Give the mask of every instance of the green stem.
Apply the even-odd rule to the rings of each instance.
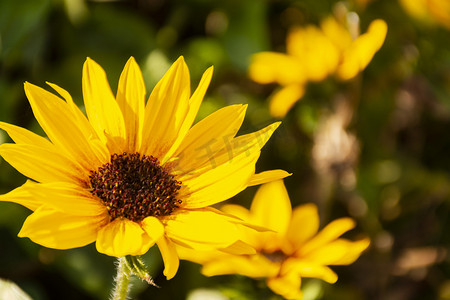
[[[126,262],[125,257],[119,257],[118,259],[117,274],[115,280],[115,285],[113,293],[111,299],[114,300],[123,300],[127,299],[128,292],[129,290],[129,286],[131,275],[131,270],[128,266]]]

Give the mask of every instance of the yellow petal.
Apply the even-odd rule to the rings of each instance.
[[[137,151],[139,149],[142,129],[144,120],[145,102],[145,98],[146,92],[144,80],[141,71],[134,58],[132,56],[125,66],[120,77],[116,99],[124,118],[128,139],[129,147],[128,151],[133,152]]]
[[[183,57],[180,57],[170,68],[153,90],[147,103],[145,110],[143,137],[141,151],[148,155],[152,155],[158,158],[163,158],[178,136],[180,129],[188,112],[190,92],[190,78],[189,71]]]
[[[231,105],[218,110],[194,125],[189,131],[175,154],[178,158],[173,168],[176,172],[180,176],[196,170],[203,165],[210,163],[213,155],[224,148],[229,149],[232,141],[239,129],[245,117],[246,105]]]
[[[225,148],[220,151],[211,157],[210,163],[195,173],[178,177],[187,188],[180,191],[180,197],[187,200],[182,204],[186,208],[199,208],[214,204],[230,198],[246,188],[250,178],[254,173],[256,162],[260,154],[260,150],[265,144],[280,123],[274,123],[257,132],[241,136],[232,140],[229,149]]]
[[[329,244],[324,247],[320,248],[318,252],[321,252],[326,255],[318,259],[323,259],[329,257],[329,262],[326,264],[339,265],[347,265],[352,263],[360,256],[363,251],[367,249],[370,244],[370,239],[366,238],[358,241],[350,241],[343,239],[339,239],[334,242]],[[334,249],[339,249],[334,252],[335,257],[332,261],[331,258],[332,256],[327,254],[326,252],[331,253],[329,252],[334,251]],[[335,253],[339,252],[339,250],[344,253],[338,257]],[[317,257],[318,255],[315,251],[310,253]]]
[[[353,43],[343,54],[343,60],[337,71],[337,75],[343,80],[347,80],[352,78],[355,76],[369,64],[376,52],[380,49],[384,42],[387,32],[387,25],[383,20],[377,19],[370,24],[368,31],[357,38]]]
[[[57,85],[52,83],[45,82],[50,86],[64,99],[65,99],[76,120],[77,126],[84,136],[87,141],[89,141],[90,150],[85,150],[93,153],[101,165],[109,160],[110,156],[105,144],[100,141],[98,136],[94,129],[91,125],[86,117],[80,109],[74,102],[70,94],[65,90]]]
[[[172,279],[175,275],[178,269],[179,265],[179,260],[178,256],[177,251],[174,244],[170,240],[163,236],[162,238],[157,241],[157,244],[163,259],[165,268],[163,272],[167,279],[168,280]]]
[[[407,12],[413,17],[423,22],[433,24],[436,22],[444,26],[448,29],[450,29],[450,2],[443,0],[418,0],[414,1],[406,0],[399,0],[406,12]]]
[[[405,10],[407,12],[412,16],[419,19],[426,19],[427,17],[427,12],[428,12],[426,4],[428,3],[428,1],[422,0],[413,1],[407,0],[401,0],[399,1]]]
[[[275,243],[280,243],[279,238],[275,241],[274,238],[275,233],[273,232],[265,233],[267,232],[262,232],[257,228],[247,228],[243,226],[241,229],[241,240],[250,245],[254,248],[260,250],[267,246],[267,241],[271,239],[275,242],[273,243],[271,243],[272,249],[275,245],[272,245]],[[249,224],[257,225],[255,221],[249,210],[239,205],[228,204],[221,207],[221,211],[237,217]],[[276,245],[279,246],[279,244]]]
[[[79,120],[70,108],[67,103],[55,95],[41,88],[29,83],[25,83],[25,91],[36,118],[40,125],[54,145],[63,149],[69,154],[74,162],[79,164],[88,170],[94,165],[99,163],[96,156],[90,151],[90,146],[89,141],[78,125]]]
[[[318,213],[317,206],[311,203],[311,204],[300,205],[294,209],[287,233],[287,237],[290,242],[294,245],[294,248],[298,249],[303,246],[303,244],[314,236],[318,232],[319,226],[319,217]]]
[[[431,14],[435,21],[436,21],[450,30],[450,3],[447,1],[437,0],[434,0],[427,2],[429,10]]]
[[[226,253],[219,250],[203,251],[196,250],[191,248],[187,245],[174,244],[176,248],[177,253],[180,260],[186,260],[200,264],[203,264],[213,259],[218,260],[221,258],[221,257],[231,255]]]
[[[20,237],[28,237],[34,242],[43,246],[56,249],[67,249],[81,247],[91,243],[95,241],[99,229],[105,222],[104,217],[78,216],[62,213],[44,206],[39,208],[26,219],[21,230],[18,235]]]
[[[256,254],[256,250],[250,245],[240,240],[239,240],[228,246],[224,248],[220,248],[219,250],[226,253],[234,255],[251,255]]]
[[[28,189],[30,193],[44,204],[54,209],[64,213],[80,216],[98,216],[103,214],[107,218],[107,210],[105,205],[100,202],[100,199],[96,198],[87,190],[81,188],[80,186],[65,182],[52,182],[50,183],[45,183],[32,185]]]
[[[284,275],[276,277],[268,278],[267,280],[267,284],[270,289],[276,293],[282,296],[286,299],[302,299],[302,293],[300,289],[301,283],[301,277],[294,273],[288,273]]]
[[[320,81],[330,74],[334,72],[339,63],[340,53],[336,46],[324,34],[320,29],[314,26],[309,26],[302,28],[295,28],[288,34],[287,41],[287,53],[298,58],[301,61],[305,79],[313,81]]]
[[[83,67],[82,90],[87,115],[92,126],[97,133],[98,136],[105,144],[108,140],[107,136],[114,137],[124,142],[126,139],[126,131],[123,116],[118,104],[111,90],[105,73],[101,66],[88,57]],[[118,153],[121,149],[116,149],[119,151],[112,151]]]
[[[266,171],[256,174],[252,175],[248,183],[248,186],[251,186],[258,185],[270,182],[277,180],[279,180],[292,175],[292,173],[289,173],[283,170],[282,170],[276,169],[278,170],[272,170]]]
[[[164,232],[164,227],[162,223],[155,217],[150,216],[141,221],[141,226],[142,228],[147,234],[153,242],[153,243],[160,239],[163,236]]]
[[[18,144],[10,144],[6,143],[1,145],[0,146],[0,155],[10,164],[22,174],[38,182],[48,182],[59,181],[78,182],[86,177],[86,173],[81,171],[75,167],[69,159],[60,155],[56,151],[51,151],[47,149],[32,145]]]
[[[36,198],[29,190],[38,184],[32,181],[28,180],[25,184],[13,190],[6,194],[0,195],[0,201],[6,201],[10,202],[17,203],[26,207],[31,210],[35,210],[43,204],[41,199]]]
[[[221,207],[221,211],[235,216],[245,221],[251,221],[250,211],[244,207],[239,205],[233,204],[226,204]]]
[[[305,92],[305,88],[303,84],[293,84],[285,87],[279,90],[271,97],[269,106],[270,114],[274,117],[279,118],[283,118],[289,111],[294,105],[297,102],[302,98]]]
[[[324,228],[314,237],[311,239],[300,249],[299,254],[301,256],[303,256],[335,240],[341,236],[342,234],[355,227],[355,223],[352,219],[348,218],[340,218],[330,223]]]
[[[342,25],[337,21],[335,17],[326,17],[321,23],[321,28],[323,32],[334,44],[336,46],[342,51],[350,46],[353,41],[352,37],[349,31]]]
[[[284,235],[288,227],[290,220],[292,211],[290,199],[286,189],[282,180],[278,180],[262,185],[258,190],[253,199],[250,210],[254,221],[259,225],[266,227],[276,232],[281,235]]]
[[[44,148],[54,149],[54,145],[50,141],[45,138],[38,135],[26,129],[8,123],[0,122],[0,128],[6,131],[10,137],[15,143],[20,144],[24,144],[35,145]]]
[[[179,241],[195,249],[202,250],[209,250],[219,248],[224,248],[231,245],[239,239],[240,235],[239,227],[236,224],[238,221],[224,215],[208,210],[186,210],[173,215],[166,222],[166,236],[175,241]]]
[[[247,183],[250,177],[254,172],[255,165],[260,153],[253,152],[248,156],[235,157],[237,158],[228,164],[223,164],[193,178],[187,179],[180,178],[187,188],[180,190],[180,196],[183,200],[183,208],[201,208],[229,199],[243,190],[247,187]]]
[[[173,143],[170,149],[162,160],[161,162],[163,163],[169,159],[178,148],[184,139],[186,135],[191,127],[196,117],[204,96],[209,85],[212,77],[213,71],[213,67],[209,67],[204,73],[197,88],[194,92],[189,101],[188,111],[184,120],[180,128],[178,135],[176,139]]]
[[[297,276],[302,277],[316,278],[321,279],[329,283],[335,283],[339,277],[328,267],[308,260],[304,260],[292,258],[284,262],[282,269],[282,271],[288,272],[297,274]]]
[[[96,247],[98,252],[117,257],[128,255],[141,255],[146,253],[153,244],[148,236],[139,224],[124,218],[117,218],[99,230],[96,242]]]
[[[207,276],[211,276],[231,274],[238,274],[254,278],[260,278],[276,276],[280,268],[279,264],[271,262],[262,255],[236,256],[235,255],[221,255],[216,258],[212,257],[209,261],[203,264],[202,273]],[[201,251],[198,255],[202,255]]]
[[[305,68],[300,60],[294,57],[280,53],[270,52],[261,52],[253,55],[251,58],[251,63],[249,67],[249,77],[256,82],[264,84],[276,82],[282,85],[298,84],[302,84],[305,82],[306,78]]]

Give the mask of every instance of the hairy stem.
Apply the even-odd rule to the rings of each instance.
[[[114,300],[123,300],[127,299],[128,292],[129,290],[129,286],[131,275],[131,271],[126,262],[125,257],[119,257],[118,260],[117,270],[117,274],[115,280],[115,285],[111,299]]]

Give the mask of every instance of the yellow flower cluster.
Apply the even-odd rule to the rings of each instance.
[[[272,96],[270,104],[270,112],[275,117],[283,117],[298,100],[304,95],[306,82],[311,81],[320,81],[334,73],[340,80],[348,80],[354,77],[367,66],[375,54],[381,47],[384,42],[387,31],[387,24],[382,20],[378,19],[373,21],[369,26],[367,32],[358,36],[353,36],[349,29],[332,16],[322,20],[320,28],[312,25],[294,28],[289,32],[286,42],[286,54],[274,52],[262,52],[253,55],[251,64],[249,68],[249,76],[255,81],[261,83],[278,83],[283,87]]]
[[[241,240],[255,249],[256,253],[240,255],[231,254],[220,251],[199,252],[186,248],[178,248],[179,257],[203,264],[202,272],[208,276],[228,274],[241,274],[249,277],[260,278],[266,278],[267,285],[276,293],[288,299],[299,299],[303,296],[300,289],[302,277],[318,278],[330,283],[335,283],[338,277],[327,265],[345,265],[353,263],[369,245],[369,239],[363,238],[357,241],[352,241],[339,237],[355,226],[355,222],[349,218],[343,218],[335,220],[319,231],[319,217],[317,207],[313,204],[307,204],[299,206],[292,210],[290,200],[283,181],[279,180],[262,185],[258,190],[252,203],[250,210],[238,205],[226,205],[222,207],[223,212],[234,215],[247,222],[268,229],[265,233],[243,228]]]

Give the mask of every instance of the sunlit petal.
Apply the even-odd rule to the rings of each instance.
[[[330,283],[335,283],[338,278],[336,274],[328,267],[307,259],[297,259],[293,258],[286,261],[283,266],[284,271],[292,273],[297,274],[298,277],[303,277],[318,278]]]
[[[269,107],[271,115],[278,118],[283,118],[288,112],[295,104],[297,102],[302,98],[305,92],[305,88],[303,84],[291,84],[293,85],[288,85],[275,92],[273,96],[271,97]]]
[[[276,275],[279,271],[280,265],[272,262],[260,255],[243,256],[229,255],[224,257],[225,259],[216,260],[214,259],[203,266],[202,273],[207,276],[211,276],[231,274],[240,274],[246,276],[257,278],[271,277]]]
[[[341,218],[334,221],[330,223],[324,228],[315,236],[311,239],[302,247],[300,251],[303,256],[312,251],[313,251],[319,247],[321,247],[330,242],[338,238],[344,233],[355,227],[355,221],[349,218]]]
[[[166,221],[166,236],[172,239],[182,241],[192,247],[199,250],[207,250],[226,247],[232,244],[239,239],[240,235],[239,227],[236,223],[237,221],[233,220],[229,217],[219,214],[209,210],[193,210],[191,211],[185,211],[178,213]]]
[[[303,246],[303,244],[311,238],[318,232],[319,226],[319,217],[318,213],[317,206],[313,204],[306,204],[297,207],[294,209],[287,233],[287,238],[297,249]]]
[[[177,149],[185,139],[187,133],[190,132],[190,129],[196,117],[204,96],[209,85],[212,77],[213,71],[213,67],[209,67],[204,73],[197,88],[192,95],[189,101],[188,111],[180,128],[178,135],[176,139],[173,143],[170,149],[162,160],[162,164],[163,163],[172,156],[175,151],[181,152]]]
[[[387,23],[379,18],[371,23],[367,32],[358,37],[352,44],[343,54],[343,61],[336,72],[341,79],[346,80],[353,78],[355,76],[369,64],[376,52],[380,49],[384,42],[387,32]]]
[[[25,144],[38,146],[42,148],[50,149],[54,149],[54,145],[50,141],[45,138],[38,135],[24,128],[9,124],[8,123],[0,122],[0,129],[5,130],[13,141],[17,144]]]
[[[143,137],[141,149],[141,152],[152,155],[161,159],[169,150],[176,139],[178,135],[189,109],[190,87],[190,78],[189,71],[183,57],[180,57],[169,69],[153,90],[148,101],[145,109]]]
[[[66,150],[72,159],[87,169],[94,165],[98,164],[97,156],[93,155],[92,151],[85,151],[90,148],[89,141],[78,125],[79,119],[73,112],[67,103],[55,95],[41,88],[25,82],[25,91],[35,116],[37,120],[52,142],[56,146]]]
[[[257,132],[237,137],[231,141],[229,148],[223,149],[211,157],[210,163],[195,173],[178,177],[188,188],[181,190],[180,195],[188,200],[183,204],[185,208],[196,208],[203,207],[217,203],[233,196],[246,188],[249,180],[255,171],[255,164],[260,154],[260,150],[265,144],[280,123],[274,123]]]
[[[266,171],[256,174],[252,175],[248,183],[248,186],[251,186],[258,185],[270,182],[277,180],[279,180],[292,175],[292,173],[289,173],[283,170],[274,170]]]
[[[211,163],[214,154],[223,149],[230,149],[232,140],[238,131],[245,117],[246,105],[233,105],[222,108],[203,119],[193,126],[189,131],[175,154],[177,159],[173,167],[179,176],[195,171],[206,164]]]
[[[64,213],[81,216],[95,216],[104,215],[106,219],[107,214],[106,207],[101,203],[100,199],[95,198],[88,190],[82,189],[77,185],[65,182],[52,182],[50,183],[46,183],[30,185],[28,188],[29,193],[37,199],[41,199],[40,201],[47,206]]]
[[[278,294],[282,296],[287,299],[302,299],[302,293],[300,289],[301,282],[301,278],[297,274],[293,273],[288,273],[281,276],[267,278],[267,283],[268,287]]]
[[[284,235],[288,227],[292,210],[289,196],[282,180],[271,182],[261,186],[255,195],[250,209],[254,221],[258,224],[264,226],[273,230],[280,235]]]
[[[146,91],[143,77],[141,71],[134,58],[133,57],[128,60],[125,66],[120,77],[116,99],[121,110],[125,121],[125,126],[127,133],[129,151],[135,152],[140,146],[143,124],[144,120],[145,100]]]
[[[83,67],[83,79],[82,84],[83,96],[87,115],[89,120],[97,134],[104,142],[108,142],[108,137],[115,137],[121,139],[124,143],[126,139],[126,130],[123,116],[119,106],[111,90],[104,70],[95,62],[88,57]]]
[[[157,218],[150,216],[141,221],[141,226],[142,228],[153,241],[155,242],[161,238],[163,236],[164,232],[164,227],[162,223]]]
[[[100,229],[98,232],[96,243],[96,247],[99,252],[112,256],[118,257],[128,255],[141,255],[147,252],[153,244],[148,236],[139,224],[124,218],[118,218]]]
[[[168,280],[173,278],[175,275],[178,269],[179,265],[179,260],[177,252],[175,246],[170,240],[163,236],[162,238],[157,241],[157,244],[164,262],[164,266],[165,266],[163,273],[166,277]]]
[[[39,184],[29,180],[25,184],[13,190],[6,194],[0,195],[0,201],[5,201],[17,203],[22,205],[34,211],[43,204],[42,199],[37,198],[29,191],[35,186]]]
[[[325,265],[344,265],[353,263],[369,245],[370,241],[366,239],[354,242],[343,239],[338,239],[325,245],[308,254],[305,258],[310,261]]]
[[[307,78],[304,66],[301,60],[281,53],[269,52],[259,52],[261,53],[254,54],[251,59],[251,63],[249,67],[249,77],[253,80],[259,83],[263,83],[263,84],[276,82],[282,85],[301,84],[305,82]]]
[[[67,249],[81,247],[91,243],[96,240],[98,230],[106,221],[103,216],[96,217],[86,216],[77,216],[59,212],[53,209],[45,207],[40,207],[26,219],[21,230],[18,235],[20,237],[28,237],[34,242],[49,248],[60,249]]]
[[[56,152],[56,149],[52,151],[48,149],[33,145],[17,144],[0,144],[0,155],[10,164],[21,173],[27,177],[39,182],[65,181],[76,182],[85,176],[77,167],[73,165],[72,161]]]

